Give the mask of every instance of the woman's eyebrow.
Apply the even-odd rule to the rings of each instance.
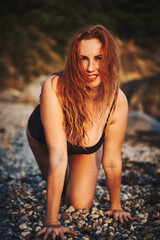
[[[102,54],[97,54],[99,55],[94,55],[97,57],[102,57]],[[82,57],[88,57],[85,55],[79,55]]]
[[[102,54],[98,54],[100,55],[96,55],[96,57],[102,57]]]

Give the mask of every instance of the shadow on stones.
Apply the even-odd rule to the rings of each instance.
[[[160,186],[160,173],[157,172],[157,166],[155,163],[143,162],[139,162],[129,161],[129,159],[124,159],[123,167],[122,184],[123,185],[127,185],[132,186],[136,185],[143,186],[149,185],[152,186]],[[103,187],[107,186],[106,185],[106,181],[105,178],[102,178],[98,180],[98,184]]]

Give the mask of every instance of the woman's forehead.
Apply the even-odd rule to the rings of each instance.
[[[102,44],[98,39],[92,38],[94,39],[84,39],[80,41],[79,46],[79,51],[80,55],[83,55],[89,53],[89,54],[92,53],[94,54],[95,52],[96,55],[101,53],[102,45]]]

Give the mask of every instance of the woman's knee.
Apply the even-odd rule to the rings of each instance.
[[[76,209],[90,209],[92,205],[94,197],[94,193],[92,192],[88,193],[90,192],[84,192],[80,191],[80,193],[77,188],[77,191],[72,190],[74,189],[68,189],[70,188],[66,187],[66,193],[65,200],[66,198],[66,203],[73,206]]]
[[[93,202],[93,197],[92,199],[90,198],[87,199],[86,197],[72,197],[74,196],[67,197],[67,194],[66,197],[66,204],[72,205],[74,208],[78,210],[79,209],[88,209],[88,211],[91,207]]]

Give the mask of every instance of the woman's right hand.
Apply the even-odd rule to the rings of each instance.
[[[67,227],[62,226],[58,224],[55,225],[50,225],[46,226],[36,234],[35,238],[39,237],[40,235],[44,234],[44,236],[43,240],[47,240],[47,239],[49,236],[49,234],[52,238],[54,240],[56,239],[56,236],[60,236],[58,237],[62,240],[66,239],[65,235],[63,234],[66,233],[70,234],[74,236],[75,236],[79,235]]]

